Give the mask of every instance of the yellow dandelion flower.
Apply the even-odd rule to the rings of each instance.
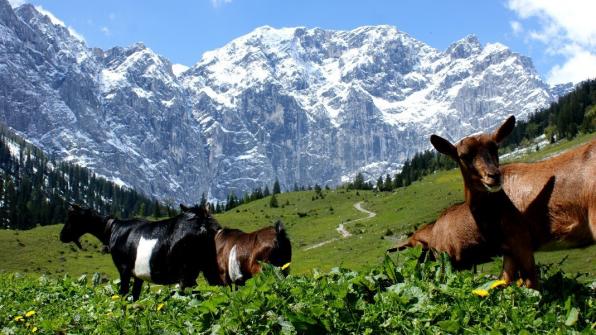
[[[120,296],[116,294],[117,295],[114,295],[110,298],[114,301],[115,301],[121,298],[120,297]]]
[[[284,270],[289,267],[291,263],[289,262],[287,263],[282,266],[281,265],[281,270]]]
[[[481,297],[485,297],[489,295],[488,291],[484,289],[476,289],[471,292],[476,295]]]
[[[157,311],[159,311],[164,308],[165,304],[163,303],[161,303],[157,305]]]
[[[14,321],[18,322],[20,321],[24,321],[23,318],[23,316],[19,315],[17,315],[14,319]]]
[[[494,281],[490,286],[490,289],[493,289],[499,287],[508,285],[506,281],[501,279],[502,280],[498,280]]]
[[[32,334],[33,333],[37,332],[38,329],[35,325],[31,330]]]
[[[27,318],[31,317],[37,313],[33,310],[29,311],[25,314],[25,318],[26,316]]]

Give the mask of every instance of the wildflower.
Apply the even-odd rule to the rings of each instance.
[[[31,317],[37,313],[33,310],[28,311],[25,315],[26,318],[27,316],[27,318]]]
[[[157,311],[159,311],[164,308],[165,304],[163,303],[161,303],[157,305]]]
[[[114,295],[111,297],[112,301],[115,301],[120,299],[120,296],[116,294],[117,295]]]
[[[31,330],[32,334],[33,333],[37,332],[38,329],[35,325]]]
[[[289,267],[291,263],[289,262],[287,263],[282,266],[281,265],[281,270],[284,270]]]
[[[481,297],[485,297],[489,295],[488,291],[484,289],[476,289],[471,292],[476,295]]]
[[[505,286],[507,284],[506,281],[501,279],[502,280],[497,280],[493,282],[490,286],[490,289],[493,289],[498,287]]]
[[[17,315],[14,319],[14,321],[18,322],[21,321],[21,322],[24,321],[23,316],[19,315]]]

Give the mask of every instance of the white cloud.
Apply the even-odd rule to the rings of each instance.
[[[100,28],[100,31],[106,36],[111,36],[111,32],[109,28],[105,26],[104,26]]]
[[[596,1],[590,0],[509,0],[507,6],[522,19],[536,18],[540,26],[540,30],[526,30],[528,38],[545,44],[547,53],[553,55],[562,55],[565,59],[564,64],[555,65],[549,72],[548,80],[551,84],[567,82],[571,81],[575,83],[582,80],[596,77],[596,24],[594,17],[596,10]],[[514,33],[516,33],[516,28],[512,22],[511,26]]]
[[[232,0],[211,0],[212,5],[214,8],[218,8],[220,6],[224,4],[227,4],[232,2]]]
[[[48,17],[52,24],[64,27],[65,28],[69,31],[70,35],[82,42],[86,42],[85,41],[84,37],[73,28],[70,26],[66,26],[66,25],[63,21],[59,19],[49,11],[45,9],[42,6],[38,5],[34,7],[38,12],[47,17]]]
[[[8,0],[9,4],[14,8],[18,7],[26,2],[23,0]]]
[[[596,55],[585,50],[581,50],[572,54],[563,65],[556,65],[549,72],[547,80],[551,83],[562,83],[570,81],[576,83],[589,78],[593,79],[596,78]]]
[[[514,34],[514,35],[518,35],[523,32],[523,27],[521,23],[517,21],[511,21],[510,24],[512,30]]]

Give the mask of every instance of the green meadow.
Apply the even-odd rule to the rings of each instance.
[[[433,221],[444,208],[462,200],[462,182],[458,170],[438,172],[395,192],[350,191],[345,189],[324,190],[322,198],[311,191],[278,194],[279,208],[270,208],[268,198],[250,203],[216,216],[222,225],[251,231],[282,219],[293,242],[292,273],[285,278],[276,267],[264,266],[264,272],[237,290],[209,286],[201,279],[192,294],[178,295],[174,289],[157,285],[145,285],[139,301],[117,295],[119,281],[109,255],[103,253],[99,241],[89,235],[82,239],[84,250],[79,250],[72,244],[62,244],[58,238],[62,225],[45,226],[26,231],[0,230],[0,334],[345,334],[581,334],[593,334],[596,329],[596,247],[537,253],[542,289],[538,291],[514,285],[492,288],[500,271],[500,259],[479,266],[479,274],[468,271],[454,272],[444,254],[435,262],[418,262],[420,248],[387,255],[385,250],[417,226]],[[537,160],[591,139],[593,135],[557,144],[517,159]],[[351,235],[344,238],[336,229],[341,224]],[[372,217],[356,208],[355,203],[377,215]]]
[[[252,231],[280,220],[285,224],[293,244],[292,273],[311,273],[314,269],[325,271],[338,266],[358,270],[367,270],[379,264],[386,254],[385,250],[420,225],[433,221],[444,208],[463,200],[463,184],[458,170],[438,172],[408,186],[392,192],[380,192],[339,189],[322,191],[323,197],[317,197],[314,191],[289,192],[277,195],[279,208],[271,208],[266,198],[243,205],[216,216],[222,225]],[[53,276],[89,274],[98,272],[116,279],[116,272],[109,255],[102,253],[100,242],[88,234],[82,241],[85,250],[79,250],[72,244],[62,244],[57,237],[62,225],[38,227],[27,231],[0,230],[0,245],[3,251],[0,255],[0,271],[39,274]],[[538,263],[557,263],[564,259],[561,266],[564,271],[587,273],[586,280],[596,279],[596,245],[585,248],[544,252],[537,252]],[[592,139],[595,134],[581,136],[571,141],[564,141],[516,159],[523,161],[538,160]],[[499,272],[500,260],[480,266],[481,271],[495,274]],[[341,222],[352,235],[343,239],[336,229]],[[354,205],[360,202],[364,209],[374,212],[377,216],[367,219],[368,214],[357,210]],[[390,256],[399,260],[399,252]]]

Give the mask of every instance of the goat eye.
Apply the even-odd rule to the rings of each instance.
[[[494,146],[490,146],[489,150],[490,150],[491,153],[496,153],[498,150],[498,148],[495,144]]]

